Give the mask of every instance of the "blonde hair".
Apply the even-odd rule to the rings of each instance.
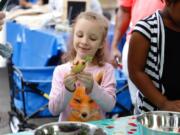
[[[81,12],[76,18],[73,24],[72,25],[72,33],[70,41],[68,48],[69,52],[66,53],[63,57],[63,62],[68,62],[66,61],[73,60],[76,56],[76,52],[73,46],[73,39],[74,29],[76,25],[80,19],[85,19],[91,21],[96,21],[101,26],[103,31],[102,40],[103,47],[97,50],[97,51],[93,60],[93,64],[94,63],[100,66],[101,66],[105,65],[103,64],[108,61],[106,54],[107,48],[106,40],[108,29],[109,24],[107,19],[103,16],[97,13],[90,11],[86,12]]]

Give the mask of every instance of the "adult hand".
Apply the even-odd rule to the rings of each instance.
[[[118,48],[113,48],[113,46],[111,51],[112,53],[112,58],[113,56],[111,63],[114,67],[118,67],[119,65],[117,64],[120,64],[121,66],[122,57],[121,53]],[[118,60],[118,61],[117,62],[117,60]]]
[[[0,30],[2,30],[2,25],[4,24],[4,20],[3,20],[5,17],[5,13],[1,12],[0,13]]]
[[[94,80],[92,74],[86,72],[82,72],[78,74],[77,73],[77,77],[80,82],[85,86],[86,90],[86,94],[90,94],[92,91]]]
[[[66,89],[70,92],[74,92],[76,88],[76,83],[77,79],[76,74],[71,73],[69,74],[64,77],[64,84]]]
[[[113,48],[112,46],[112,55],[114,60],[118,57],[120,60],[121,62],[122,55],[118,48]]]
[[[161,109],[163,110],[172,111],[180,112],[180,100],[173,100],[175,101],[166,100],[163,105]]]

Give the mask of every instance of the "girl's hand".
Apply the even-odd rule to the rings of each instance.
[[[165,101],[161,109],[164,110],[169,111],[173,111],[180,112],[180,100],[176,100],[172,101],[169,100]]]
[[[74,92],[76,88],[76,84],[75,84],[77,80],[76,74],[71,73],[67,75],[64,77],[64,84],[66,89],[70,92]]]
[[[77,73],[77,77],[80,82],[85,86],[86,90],[86,94],[90,94],[92,91],[94,81],[93,78],[92,74],[86,72],[82,72],[78,74]]]

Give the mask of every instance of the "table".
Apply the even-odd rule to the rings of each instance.
[[[101,128],[102,128],[106,131],[108,135],[140,135],[138,131],[136,119],[136,116],[130,116],[126,117],[121,117],[114,119],[106,119],[98,121],[91,122],[91,123],[96,125]],[[29,131],[25,132],[21,132],[14,134],[7,134],[10,135],[33,135],[33,132],[32,131]]]

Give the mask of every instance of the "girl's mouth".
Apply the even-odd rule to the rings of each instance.
[[[89,51],[91,49],[88,48],[79,46],[79,50],[80,49],[84,51]]]

